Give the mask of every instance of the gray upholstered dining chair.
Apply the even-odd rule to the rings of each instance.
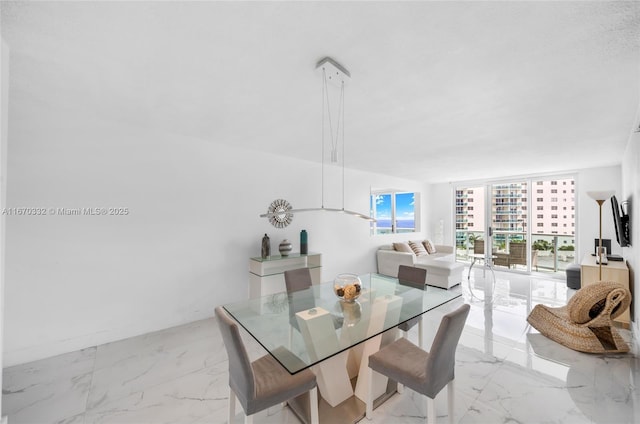
[[[310,309],[315,307],[315,302],[313,297],[302,296],[304,297],[291,296],[292,293],[310,288],[312,284],[312,280],[310,272],[308,268],[301,268],[297,269],[284,271],[284,275],[286,290],[289,295],[289,319],[290,323],[289,340],[289,347],[292,346],[293,340],[294,328],[299,330],[299,326],[295,314],[301,311]]]
[[[455,353],[470,307],[467,303],[443,317],[429,352],[424,351],[404,338],[400,338],[369,357],[368,379],[369,383],[366,407],[366,417],[372,420],[373,398],[371,380],[375,371],[392,379],[427,397],[427,423],[435,424],[435,397],[446,385],[448,389],[448,406],[449,422],[453,424],[454,406]]]
[[[270,355],[266,355],[252,362],[250,360],[240,334],[237,324],[221,306],[215,308],[215,312],[227,353],[229,364],[229,423],[234,422],[236,397],[238,398],[245,412],[245,423],[251,423],[253,414],[308,392],[310,401],[311,423],[318,424],[317,384],[315,375],[308,369],[292,375],[285,369]]]
[[[424,268],[415,267],[404,265],[399,265],[398,274],[398,279],[400,284],[424,290],[426,286],[427,270]],[[422,316],[417,316],[397,326],[403,333],[403,337],[407,339],[407,332],[417,324],[419,328],[418,327],[419,346],[423,348],[423,331]]]
[[[298,268],[300,269],[289,270],[284,272],[284,276],[286,288],[287,292],[289,293],[309,288],[312,284],[312,280],[310,272],[308,268]]]

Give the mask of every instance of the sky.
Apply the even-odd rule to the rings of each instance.
[[[396,196],[396,220],[414,220],[414,193],[398,193]],[[376,218],[380,220],[391,219],[391,194],[376,195]]]

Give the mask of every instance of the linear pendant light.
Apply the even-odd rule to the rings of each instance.
[[[336,61],[329,57],[325,57],[316,64],[316,69],[322,76],[322,166],[321,184],[322,188],[321,201],[321,207],[315,208],[304,208],[298,209],[288,208],[285,210],[280,209],[259,215],[265,218],[281,217],[285,215],[291,216],[295,213],[306,212],[335,212],[355,216],[371,222],[376,222],[376,220],[368,215],[344,209],[345,197],[345,176],[344,145],[344,91],[345,84],[350,78],[350,74],[348,70]],[[331,142],[331,160],[334,164],[338,162],[338,148],[340,137],[342,135],[342,208],[328,208],[324,206],[324,179],[325,135],[325,110],[328,120],[329,131]],[[338,113],[334,139],[334,134],[331,116],[328,91],[328,83],[340,87],[340,97],[338,105]]]

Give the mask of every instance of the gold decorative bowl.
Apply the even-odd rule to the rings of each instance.
[[[354,274],[345,273],[343,274],[339,274],[334,280],[334,292],[338,298],[347,302],[353,302],[360,296],[362,289],[362,283],[358,276]]]

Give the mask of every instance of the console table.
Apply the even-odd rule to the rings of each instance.
[[[609,260],[607,265],[602,264],[602,281],[613,281],[623,285],[629,290],[629,270],[625,261],[615,261]],[[587,285],[596,283],[599,279],[599,266],[596,261],[596,257],[586,253],[581,262],[581,288]],[[630,312],[628,308],[625,312],[614,320],[625,328],[629,328],[630,324]]]
[[[289,256],[283,256],[275,255],[267,258],[255,257],[250,258],[249,265],[249,299],[259,298],[271,294],[285,292],[286,288],[284,278],[284,271],[302,268],[309,268],[313,284],[319,284],[321,281],[321,254],[317,253],[301,254],[292,252]]]

